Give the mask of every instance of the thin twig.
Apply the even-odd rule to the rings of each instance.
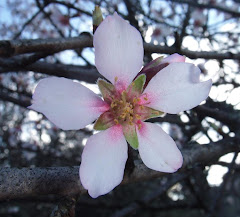
[[[166,184],[162,186],[160,186],[152,192],[153,193],[147,195],[141,199],[132,203],[131,203],[122,209],[113,214],[111,217],[125,217],[130,215],[134,213],[139,209],[142,207],[144,207],[148,204],[155,199],[159,197],[163,194],[171,187],[178,182],[184,179],[190,175],[190,173],[181,173],[173,175],[172,175],[168,180]]]
[[[228,167],[228,172],[226,173],[222,183],[218,190],[218,191],[215,196],[211,204],[210,205],[208,217],[212,217],[217,216],[218,213],[217,208],[220,204],[226,185],[227,184],[230,177],[232,173],[232,171],[236,162],[235,162],[239,153],[237,152],[235,152],[234,156],[231,162]]]

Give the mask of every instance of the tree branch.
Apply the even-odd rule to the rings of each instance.
[[[49,51],[53,52],[54,51],[60,51],[70,49],[74,49],[86,47],[92,47],[92,39],[90,35],[84,34],[78,37],[66,38],[51,38],[45,39],[13,40],[8,40],[0,41],[0,57],[8,57],[21,54],[37,52],[44,52],[48,53]]]
[[[70,78],[71,79],[75,79],[80,81],[84,81],[90,83],[96,83],[97,79],[100,78],[104,78],[98,72],[95,67],[89,68],[91,69],[81,66],[72,65],[60,64],[53,64],[41,61],[40,61],[26,67],[25,69],[27,70],[45,74],[53,76]]]
[[[198,1],[186,0],[167,0],[169,1],[181,4],[187,4],[197,8],[204,9],[204,8],[207,9],[215,9],[222,12],[230,14],[235,17],[240,17],[240,13],[236,10],[232,10],[231,8],[226,7],[215,4],[210,3],[208,4],[200,4],[196,2]]]
[[[26,108],[31,105],[31,99],[30,99],[26,97],[23,98],[25,99],[20,99],[13,97],[8,94],[5,93],[0,90],[0,100],[7,101],[5,102],[10,102],[20,106],[24,108]]]
[[[59,52],[63,50],[84,48],[93,46],[92,37],[88,35],[83,34],[78,37],[68,38],[56,38],[40,39],[20,40],[4,41],[0,41],[0,57],[8,57],[21,54],[28,53],[40,52],[44,52],[48,53],[49,51],[54,52]],[[214,51],[193,51],[186,49],[182,49],[180,54],[184,55],[192,59],[200,58],[209,59],[216,59],[220,60],[229,59],[240,60],[240,53],[235,54],[230,52],[221,53]],[[144,43],[144,48],[146,53],[160,53],[171,54],[175,53],[179,51],[176,47],[171,47],[156,45],[149,43]]]
[[[64,64],[54,63],[56,64],[49,63],[45,61],[39,61],[37,62],[24,67],[20,67],[16,65],[13,64],[11,68],[7,67],[0,67],[0,74],[2,73],[6,73],[10,71],[18,72],[19,71],[21,72],[25,70],[26,71],[31,71],[48,75],[52,76],[63,77],[71,79],[75,79],[80,81],[84,81],[90,83],[96,83],[97,79],[99,78],[103,78],[101,74],[99,74],[95,67],[89,68],[84,66],[80,66]],[[6,61],[7,65],[10,61]],[[0,66],[1,64],[1,57],[0,59]]]
[[[50,168],[24,168],[20,169],[16,168],[0,168],[0,200],[5,200],[31,197],[50,194],[63,195],[71,195],[82,194],[86,192],[80,183],[79,178],[79,167],[54,167]],[[189,148],[183,150],[184,162],[181,171],[194,166],[194,164],[200,164],[207,165],[217,160],[221,156],[227,153],[240,151],[240,141],[233,138],[228,138],[215,143],[211,143],[204,145],[195,144],[187,147]],[[132,173],[125,176],[122,182],[124,184],[160,177],[167,174],[148,169],[144,164],[140,164],[135,167]]]
[[[239,127],[240,123],[239,118],[237,118],[224,111],[220,110],[217,108],[210,108],[206,106],[202,105],[197,107],[193,109],[199,114],[205,116],[211,117],[227,125],[231,130],[236,131],[234,130],[239,130]]]
[[[163,194],[172,186],[178,182],[186,178],[189,174],[182,173],[178,173],[173,176],[171,176],[167,183],[157,189],[156,189],[150,194],[145,196],[137,201],[133,202],[129,204],[125,207],[115,212],[111,217],[123,217],[130,216],[130,214],[137,213],[135,212],[143,206],[147,206],[150,202],[159,197]]]
[[[239,60],[240,58],[240,53],[235,54],[230,52],[221,53],[214,51],[193,51],[186,49],[181,49],[180,54],[183,55],[187,56],[188,58],[195,59],[199,58],[208,59],[214,59],[221,60],[230,59]],[[178,52],[177,48],[151,44],[149,43],[145,43],[144,46],[145,52],[148,53],[159,53],[172,54]]]
[[[27,26],[40,14],[41,10],[38,10],[32,17],[25,22],[21,28],[17,34],[16,32],[16,34],[13,38],[13,39],[17,39],[22,33],[26,26]]]

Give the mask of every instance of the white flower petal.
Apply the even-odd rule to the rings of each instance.
[[[61,129],[66,130],[76,130],[84,127],[88,124],[92,123],[100,114],[108,109],[108,105],[107,105],[94,93],[90,90],[79,83],[65,78],[50,77],[41,80],[37,86],[33,95],[33,99],[32,104],[29,108],[42,113],[52,122]]]
[[[100,25],[97,29],[94,35],[93,42],[95,50],[95,63],[97,68],[99,72],[114,84],[115,78],[116,77],[122,82],[124,86],[128,86],[139,71],[142,66],[143,62],[143,56],[144,52],[142,39],[140,34],[134,27],[129,24],[124,20],[115,12],[113,16],[108,16]]]
[[[82,185],[88,190],[90,196],[94,198],[106,194],[112,190],[118,185],[120,184],[123,178],[125,165],[127,160],[127,144],[123,134],[121,126],[115,126],[99,133],[95,134],[89,138],[85,147],[83,151],[82,157],[82,161],[80,167],[80,177]]]
[[[150,123],[142,123],[141,130],[137,129],[137,133],[139,142],[139,146],[138,150],[142,160],[146,166],[154,170],[171,173],[176,171],[182,166],[183,160],[181,153],[177,147],[175,143],[172,138],[161,129],[158,125]]]
[[[147,96],[149,104],[147,106],[167,113],[174,114],[178,113],[182,111],[188,110],[198,105],[207,98],[213,81],[209,80],[204,82],[199,82],[200,69],[194,65],[189,63],[171,63],[152,78],[148,85],[144,91]]]

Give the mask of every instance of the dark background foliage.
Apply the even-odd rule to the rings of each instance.
[[[81,216],[85,217],[96,216],[150,216],[154,217],[221,216],[235,217],[240,215],[240,161],[238,154],[240,147],[240,139],[239,135],[240,123],[239,103],[240,99],[240,84],[239,69],[240,57],[239,48],[240,0],[143,0],[139,1],[131,0],[65,0],[2,0],[0,4],[0,150],[0,217],[18,216],[22,217],[39,216]],[[94,65],[94,51],[92,47],[92,12],[96,4],[102,8],[104,17],[116,11],[140,31],[144,40],[145,64],[160,55],[171,54],[176,52],[187,57],[187,61],[198,65],[202,73],[200,77],[204,80],[213,78],[213,86],[209,97],[205,103],[190,111],[151,120],[160,124],[174,139],[184,155],[184,167],[176,174],[166,174],[154,172],[145,168],[136,151],[130,150],[125,173],[124,183],[108,194],[97,199],[91,199],[82,188],[78,178],[78,166],[81,160],[81,153],[87,138],[93,133],[92,126],[76,131],[62,131],[52,124],[42,115],[27,109],[30,104],[33,90],[37,82],[42,78],[49,76],[60,76],[78,80],[96,90],[95,83],[99,75]]]

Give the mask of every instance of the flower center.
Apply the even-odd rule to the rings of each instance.
[[[136,121],[141,119],[141,115],[138,114],[137,111],[139,107],[139,105],[137,104],[140,99],[135,97],[133,99],[129,99],[126,91],[123,91],[120,96],[113,98],[111,104],[111,108],[110,110],[114,117],[114,122],[117,124],[125,125],[126,124],[132,125],[137,122]]]

